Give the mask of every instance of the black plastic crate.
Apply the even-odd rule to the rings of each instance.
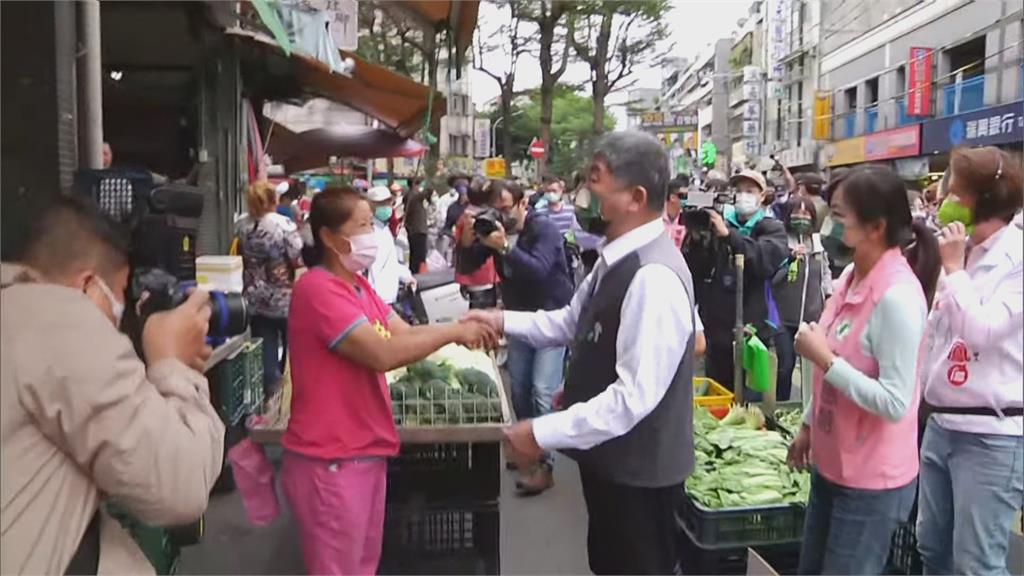
[[[411,499],[424,499],[428,501],[449,500],[460,500],[483,502],[496,501],[499,497],[501,480],[500,445],[495,442],[483,443],[452,443],[403,446],[399,456],[389,460],[388,471],[388,502],[398,504]]]
[[[751,547],[799,542],[802,538],[803,527],[806,510],[804,506],[788,504],[756,506],[743,508],[711,509],[705,507],[687,494],[683,499],[678,519],[684,531],[700,546],[711,549],[722,548]]]
[[[383,551],[380,573],[399,574],[499,574],[500,520],[498,504],[424,504],[402,506],[389,505],[385,517]]]
[[[707,574],[724,575],[745,575],[747,570],[748,546],[712,549],[700,546],[685,532],[681,530],[679,536],[679,552],[681,573],[687,575],[703,575]],[[780,544],[753,547],[756,552],[781,575],[797,574],[800,546],[799,541],[794,543]]]

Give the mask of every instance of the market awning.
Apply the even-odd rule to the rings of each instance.
[[[270,70],[272,59],[286,60],[299,90],[310,95],[319,96],[350,107],[378,120],[404,138],[412,136],[420,130],[427,120],[427,111],[431,101],[429,88],[407,77],[365,60],[350,52],[340,51],[343,58],[350,59],[355,63],[350,76],[334,72],[325,64],[310,56],[294,51],[289,57],[272,38],[263,34],[232,27],[225,32],[255,50],[259,58],[266,60],[264,64]],[[432,100],[434,121],[443,114],[446,106],[444,97],[436,90]]]
[[[331,156],[340,157],[377,158],[406,157],[416,157],[422,155],[427,149],[424,145],[387,130],[356,126],[340,126],[328,128],[319,128],[296,133],[279,124],[275,124],[269,136],[267,150],[276,163],[284,165],[286,172],[291,173],[328,166]]]
[[[479,7],[479,0],[396,0],[392,2],[407,12],[415,15],[431,25],[436,29],[446,26],[454,32],[455,45],[457,52],[457,61],[461,61],[462,56],[472,42],[473,34],[477,23]]]

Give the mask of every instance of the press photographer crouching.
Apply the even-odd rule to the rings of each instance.
[[[118,228],[85,197],[61,198],[39,218],[18,264],[3,263],[0,319],[2,348],[0,425],[2,429],[0,572],[36,574],[154,573],[153,566],[122,526],[105,513],[101,497],[150,525],[183,525],[198,519],[206,508],[211,487],[221,471],[224,427],[210,402],[207,382],[201,371],[212,350],[205,342],[211,314],[208,293],[195,291],[179,307],[149,315],[140,337],[146,364],[138,358],[131,340],[117,329],[124,311],[129,275],[129,244]]]
[[[763,207],[767,187],[764,177],[756,171],[745,170],[729,179],[730,189],[726,189],[722,180],[709,173],[705,195],[713,198],[713,206],[700,210],[689,209],[683,216],[688,229],[682,252],[694,278],[694,292],[707,338],[706,375],[733,390],[733,330],[736,319],[736,271],[733,255],[744,254],[744,269],[743,322],[753,325],[759,338],[767,345],[771,346],[779,324],[777,311],[771,298],[770,282],[775,272],[789,256],[787,234],[782,223],[768,216]],[[698,194],[690,193],[686,202],[691,203]]]

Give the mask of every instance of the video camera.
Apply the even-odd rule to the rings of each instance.
[[[735,204],[735,191],[730,188],[716,188],[699,191],[690,191],[682,208],[683,222],[688,230],[705,230],[710,228],[710,216],[707,211],[712,209],[722,215],[725,205]]]
[[[92,198],[102,211],[129,231],[131,238],[130,261],[131,277],[125,328],[138,341],[146,319],[150,314],[176,307],[186,299],[188,290],[195,286],[196,271],[195,250],[204,198],[198,188],[180,184],[171,184],[155,187],[150,173],[121,170],[80,170],[75,176],[75,190]],[[215,342],[243,333],[248,328],[249,318],[243,295],[213,291],[210,295],[211,319],[208,337]],[[137,302],[142,302],[135,317]]]

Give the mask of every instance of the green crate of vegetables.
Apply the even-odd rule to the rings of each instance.
[[[810,478],[808,472],[791,470],[786,463],[789,442],[778,432],[764,429],[765,419],[759,408],[734,407],[721,422],[702,407],[696,408],[694,418],[695,442],[695,469],[686,482],[686,496],[682,512],[683,527],[694,541],[705,548],[718,548],[785,543],[799,540],[802,533],[804,510],[809,492]]]
[[[474,424],[501,423],[503,419],[498,385],[488,374],[476,368],[457,368],[445,360],[437,362],[427,359],[410,365],[389,385],[395,422],[398,426],[444,426]]]

